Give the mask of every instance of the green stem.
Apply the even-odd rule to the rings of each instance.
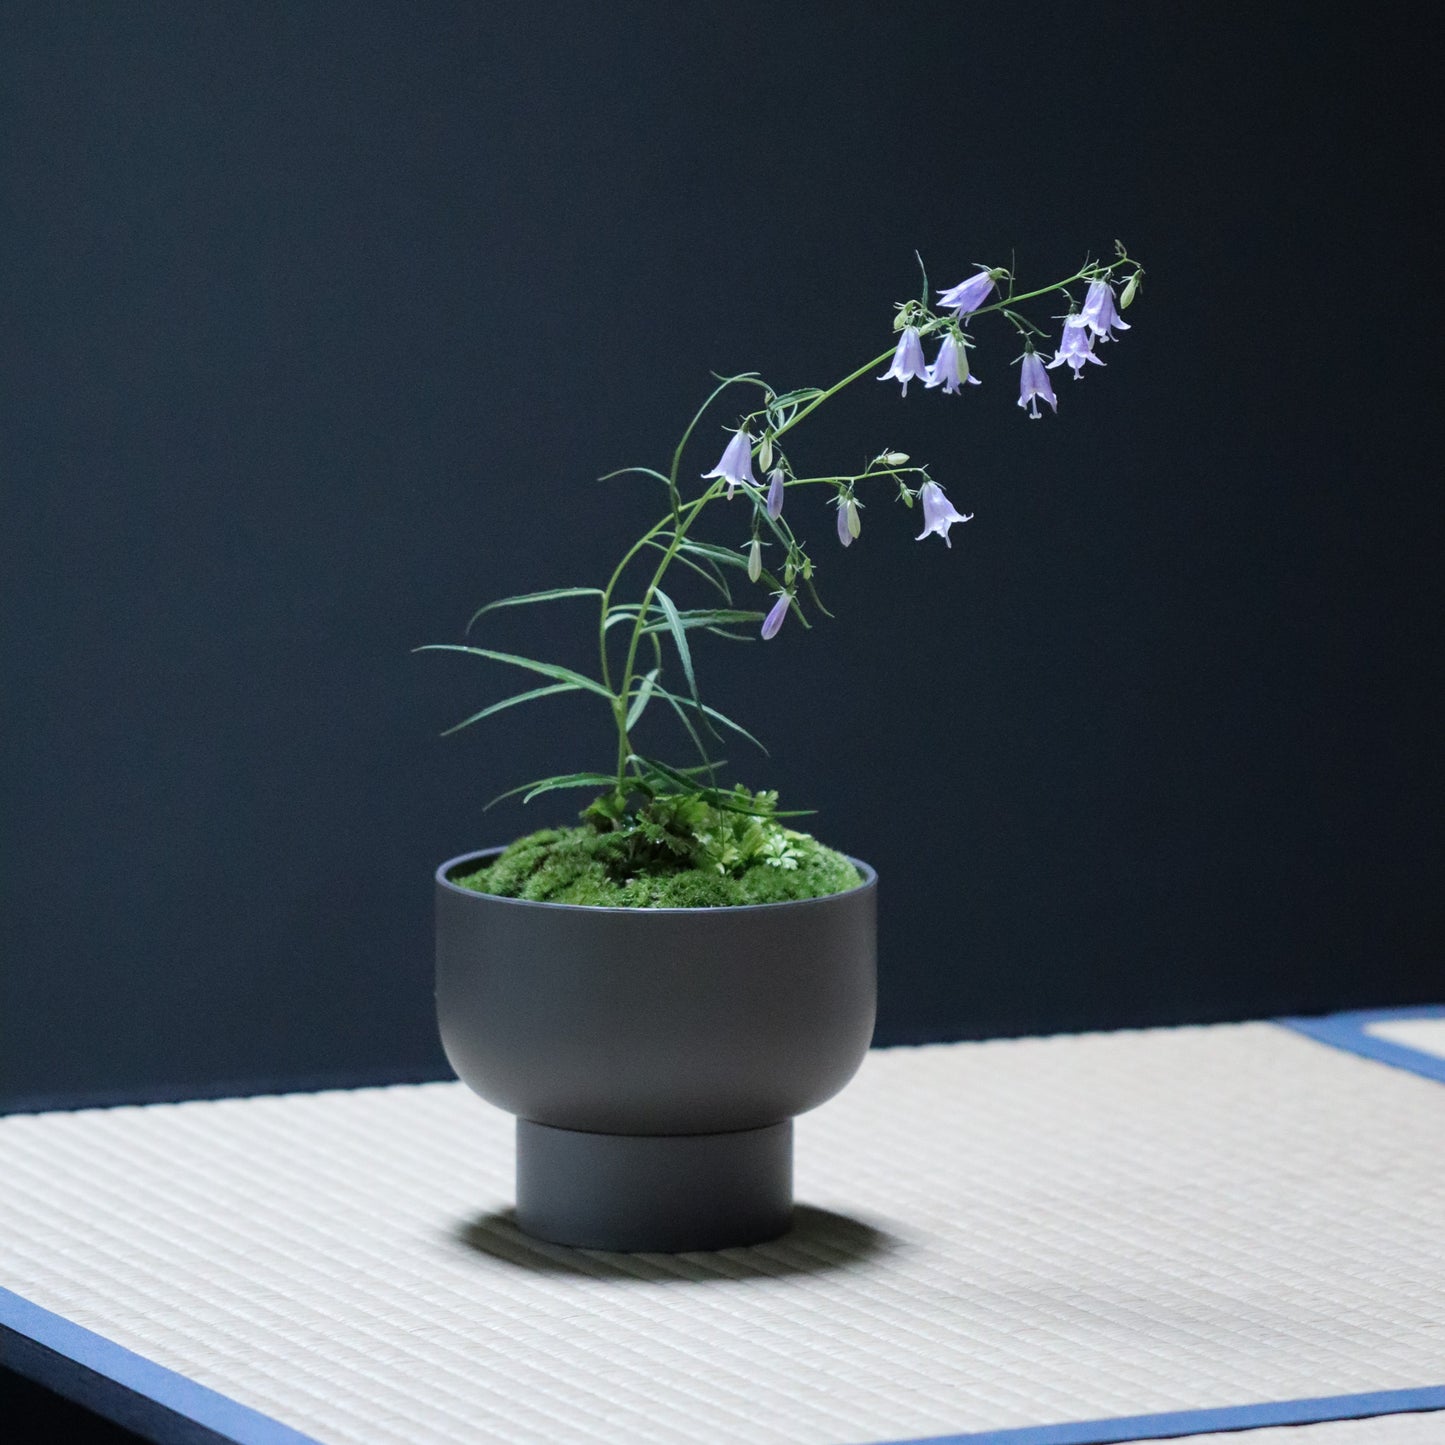
[[[689,528],[706,504],[721,492],[724,483],[720,479],[713,482],[704,494],[686,508],[686,515],[679,514],[673,528],[673,535],[644,594],[634,622],[614,711],[618,729],[617,790],[620,794],[626,790],[626,763],[632,751],[626,725],[626,718],[637,651],[654,597]],[[622,569],[641,546],[645,544],[673,518],[670,514],[646,533],[643,539],[631,549],[613,576],[604,596],[604,610],[611,591]]]

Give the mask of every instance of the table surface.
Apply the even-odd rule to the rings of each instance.
[[[1297,1028],[1261,1023],[877,1050],[842,1096],[798,1122],[798,1227],[772,1246],[687,1256],[615,1255],[538,1244],[511,1223],[512,1120],[451,1083],[0,1118],[0,1325],[87,1376],[121,1382],[137,1422],[162,1439],[178,1414],[228,1440],[418,1445],[452,1442],[858,1442],[983,1435],[1024,1445],[1163,1437],[1241,1440],[1225,1429],[1445,1405],[1445,1011],[1415,1009],[1402,1018],[1355,1014]],[[1250,1445],[1415,1445],[1445,1441],[1445,1415],[1397,1413],[1250,1433]]]

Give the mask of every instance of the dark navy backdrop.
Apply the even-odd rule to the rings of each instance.
[[[1132,332],[1038,424],[1015,408],[1009,337],[982,330],[978,388],[959,400],[868,385],[805,443],[808,459],[856,461],[886,443],[926,458],[973,521],[948,549],[911,542],[917,519],[877,501],[846,557],[831,546],[831,514],[810,520],[836,622],[701,658],[710,695],[773,744],[746,777],[820,810],[816,830],[883,874],[881,1041],[1215,1019],[1441,997],[1439,305],[1425,218],[1442,178],[1425,61],[1408,8],[1232,15],[1216,6],[761,5],[288,4],[8,5],[0,14],[0,430],[4,611],[3,1101],[148,1096],[314,1080],[440,1074],[430,999],[430,871],[440,858],[549,822],[563,807],[480,806],[516,780],[608,759],[604,719],[558,702],[438,742],[437,732],[516,682],[483,662],[409,651],[458,636],[472,606],[499,593],[596,580],[657,504],[644,480],[593,481],[615,465],[660,461],[716,368],[760,368],[783,386],[829,380],[887,344],[891,303],[916,287],[915,247],[941,284],[1015,250],[1024,278],[1050,278],[1122,235],[1152,269]],[[492,639],[585,665],[584,616],[564,609],[496,621]],[[721,414],[693,468],[712,464]]]

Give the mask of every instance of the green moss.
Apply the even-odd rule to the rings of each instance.
[[[640,870],[623,836],[583,827],[542,830],[513,843],[487,867],[451,881],[476,892],[537,901],[616,907],[701,908],[769,903],[825,896],[855,887],[862,881],[858,870],[847,858],[806,835],[769,824],[781,841],[768,850],[777,861],[762,857],[728,870],[713,861],[701,866],[683,861],[670,865],[653,861]]]

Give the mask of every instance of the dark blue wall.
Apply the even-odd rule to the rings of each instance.
[[[765,733],[773,752],[745,775],[819,811],[818,832],[877,864],[884,879],[881,1041],[1212,1019],[1442,997],[1440,317],[1429,209],[1441,199],[1438,128],[1413,12],[1179,6],[348,3],[13,5],[0,10],[0,529],[4,622],[2,1098],[126,1096],[442,1071],[430,1010],[430,871],[441,858],[544,824],[566,808],[480,805],[519,779],[608,759],[604,718],[558,703],[439,742],[436,733],[513,683],[484,662],[409,651],[458,634],[473,605],[504,592],[598,580],[656,505],[645,481],[594,482],[612,466],[661,460],[716,369],[760,368],[782,385],[826,381],[887,345],[891,303],[915,288],[915,247],[940,282],[1016,251],[1021,275],[1046,280],[1122,235],[1151,268],[1134,330],[1037,425],[1014,407],[1008,336],[982,332],[980,388],[957,400],[869,385],[805,444],[818,463],[859,460],[886,443],[926,458],[973,521],[951,549],[911,542],[913,516],[875,503],[857,548],[829,551],[830,514],[812,521],[835,623],[702,658],[712,700]],[[498,619],[493,639],[586,664],[580,613]]]

